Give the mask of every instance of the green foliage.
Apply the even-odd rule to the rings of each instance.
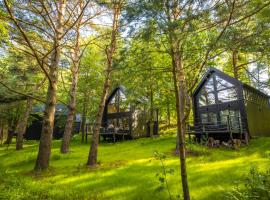
[[[239,185],[235,186],[234,190],[229,193],[228,193],[227,197],[230,199],[239,200],[269,200],[270,198],[270,170],[269,170],[265,172],[260,172],[257,167],[252,167],[249,172],[248,176],[242,181],[244,187],[240,187]]]

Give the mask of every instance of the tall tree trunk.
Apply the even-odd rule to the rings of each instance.
[[[183,67],[183,63],[179,44],[181,43],[175,38],[175,33],[172,29],[171,31],[172,31],[169,36],[170,38],[171,52],[173,72],[174,85],[175,89],[176,106],[177,116],[177,138],[176,149],[179,153],[180,164],[180,168],[182,184],[182,188],[184,196],[184,200],[189,200],[190,198],[186,167],[185,136],[186,130],[185,123],[186,125],[185,121],[186,115],[185,117],[186,97],[186,93],[185,76]]]
[[[172,70],[174,71],[174,75],[175,95],[176,101],[177,121],[177,138],[176,151],[179,152],[180,163],[180,167],[182,184],[182,188],[185,200],[189,200],[190,199],[188,183],[186,165],[185,156],[186,158],[185,147],[185,135],[186,131],[185,126],[185,88],[185,81],[183,72],[180,71],[179,76],[176,71],[177,70]],[[178,61],[174,62],[173,60],[173,62],[176,66],[172,68],[179,69],[177,66]],[[179,77],[179,85],[178,87],[177,81]]]
[[[93,135],[91,143],[91,146],[88,158],[87,165],[90,166],[95,166],[97,163],[97,158],[99,139],[99,133],[101,125],[103,113],[110,86],[112,69],[113,67],[113,57],[115,53],[116,48],[117,36],[119,24],[119,18],[121,10],[121,5],[118,3],[113,3],[113,22],[112,27],[111,40],[110,45],[108,49],[106,49],[107,61],[107,66],[104,85],[103,86],[103,90],[100,101],[99,106],[98,112],[96,117],[95,124],[93,130]]]
[[[8,121],[8,129],[6,141],[3,143],[9,145],[13,142],[12,141],[13,137],[15,132],[16,126],[14,123],[15,119],[14,121],[14,118],[10,119]]]
[[[171,120],[170,122],[171,117],[170,106],[169,98],[167,96],[167,125],[170,126],[171,124]]]
[[[0,120],[0,144],[2,147],[4,135],[4,124],[3,120]]]
[[[85,136],[86,132],[85,133],[86,129],[86,124],[87,108],[87,92],[85,92],[84,95],[83,110],[82,117],[81,132],[82,134],[81,143],[84,143],[86,139],[86,134]]]
[[[72,76],[72,82],[70,90],[70,98],[69,107],[68,105],[69,110],[66,121],[65,130],[63,136],[61,148],[61,153],[66,153],[69,151],[70,141],[72,137],[73,126],[76,108],[76,96],[77,92],[78,76],[79,69],[80,55],[80,41],[79,43],[80,37],[80,29],[82,17],[80,17],[76,26],[76,39],[75,46],[72,59],[73,61],[72,70],[71,68]],[[82,8],[82,1],[80,1],[80,11]]]
[[[27,125],[31,110],[32,110],[33,103],[33,99],[28,99],[27,102],[26,108],[25,112],[24,112],[20,122],[19,123],[18,131],[17,135],[16,146],[16,150],[21,150],[23,147],[23,136],[25,133],[27,126]]]
[[[234,78],[239,79],[238,66],[237,67],[238,58],[237,60],[238,55],[238,51],[234,49],[232,51],[232,62],[233,66]]]
[[[150,136],[153,135],[153,129],[154,113],[154,108],[153,97],[153,93],[152,84],[151,82],[150,89],[150,132],[148,136],[148,137],[152,137]]]
[[[59,0],[58,3],[58,22],[56,34],[54,44],[54,49],[51,60],[51,65],[49,69],[49,76],[51,80],[48,87],[45,107],[42,128],[39,149],[35,166],[35,171],[44,170],[49,167],[49,162],[51,150],[51,146],[54,123],[57,90],[58,70],[59,62],[60,64],[61,44],[60,44],[63,31],[63,21],[65,8],[66,4],[66,0]]]

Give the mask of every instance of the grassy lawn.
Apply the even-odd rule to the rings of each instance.
[[[66,155],[61,155],[59,151],[60,145],[60,141],[54,141],[51,158],[51,169],[43,174],[34,174],[32,170],[34,166],[38,144],[37,142],[26,142],[24,151],[16,152],[14,144],[8,149],[0,147],[0,199],[103,199],[152,199],[168,199],[168,194],[166,190],[157,191],[157,189],[160,185],[156,173],[162,173],[162,169],[160,161],[154,158],[154,151],[162,152],[166,154],[165,164],[167,169],[174,169],[174,175],[168,175],[169,188],[173,196],[181,194],[181,190],[179,168],[179,161],[178,157],[172,154],[175,144],[175,136],[162,136],[158,138],[147,138],[130,141],[120,142],[114,144],[110,143],[101,143],[99,150],[99,156],[100,166],[97,168],[87,168],[85,165],[89,149],[89,144],[80,144],[78,137],[73,139],[70,153]],[[188,173],[191,195],[192,199],[205,200],[222,199],[226,199],[225,193],[233,188],[235,181],[240,180],[246,175],[251,167],[257,165],[260,170],[264,170],[269,166],[270,162],[269,156],[270,152],[270,138],[260,138],[252,140],[249,146],[241,148],[241,150],[237,151],[222,148],[218,149],[210,149],[199,145],[189,144],[188,148],[190,152],[187,158]]]

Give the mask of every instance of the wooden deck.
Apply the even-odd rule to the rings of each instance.
[[[106,129],[105,128],[101,128],[100,131],[100,137],[102,137],[106,140],[108,138],[113,140],[113,142],[116,142],[116,140],[121,138],[123,140],[126,138],[124,137],[130,136],[131,138],[131,134],[130,130],[125,130],[112,128]]]
[[[203,136],[208,137],[221,137],[225,138],[227,137],[230,139],[236,139],[234,138],[240,139],[244,139],[247,144],[248,138],[248,133],[246,127],[246,125],[239,120],[231,121],[233,120],[228,120],[227,123],[221,122],[219,121],[215,123],[206,123],[196,122],[190,123],[188,124],[193,124],[193,126],[187,125],[187,132],[189,136],[189,139],[191,139],[191,135],[193,135],[198,139],[200,140]]]

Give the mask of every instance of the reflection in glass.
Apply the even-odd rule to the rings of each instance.
[[[201,94],[199,96],[199,106],[205,106],[215,104],[215,98],[214,93],[208,93],[204,90],[202,90]]]
[[[217,114],[215,113],[208,113],[209,117],[209,123],[212,124],[217,124]]]
[[[217,88],[217,90],[221,90],[229,88],[235,86],[233,84],[223,79],[218,76],[216,76]]]
[[[222,124],[227,124],[228,120],[229,112],[229,110],[224,110],[220,111],[220,119]]]
[[[114,97],[113,97],[108,105],[108,113],[127,112],[129,111],[129,104],[126,97],[124,93],[120,91],[117,91],[117,92]]]
[[[202,113],[201,115],[201,119],[202,123],[207,123],[208,121],[207,113]]]
[[[233,101],[237,100],[237,92],[235,88],[230,88],[228,89],[219,91],[218,94],[218,103],[222,103],[226,102]]]
[[[208,112],[210,113],[202,113],[201,115],[201,119],[202,123],[207,124],[211,124],[212,126],[212,124],[216,125],[217,123],[217,114],[212,112]]]
[[[210,77],[205,84],[203,88],[203,91],[204,89],[207,93],[215,91],[214,90],[214,82],[213,77]]]
[[[239,120],[241,119],[240,116],[241,118],[240,111],[238,110],[222,110],[221,112],[220,110],[220,115],[221,123],[223,124],[227,124],[228,122],[228,120],[230,120],[231,128],[234,129],[239,129]]]

